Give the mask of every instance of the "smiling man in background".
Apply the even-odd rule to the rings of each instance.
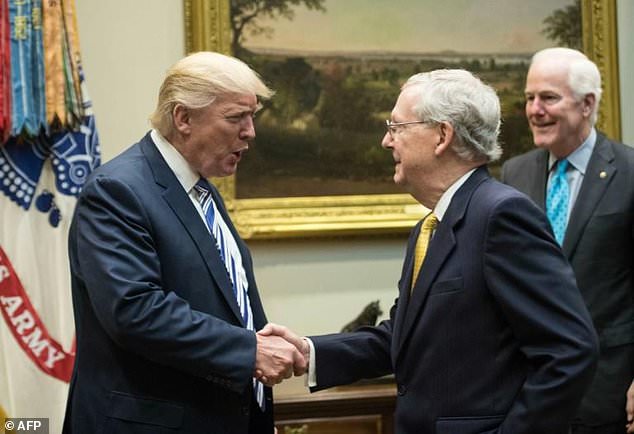
[[[597,66],[582,53],[568,48],[551,48],[535,53],[526,80],[526,113],[537,149],[507,161],[502,168],[502,180],[530,196],[536,204],[546,211],[556,237],[573,268],[579,288],[591,315],[600,340],[600,357],[596,373],[573,421],[572,434],[621,434],[634,432],[634,259],[634,149],[610,140],[595,129],[601,91],[601,79]]]

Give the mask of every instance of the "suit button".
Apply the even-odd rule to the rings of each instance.
[[[247,406],[243,406],[242,405],[241,410],[243,414],[244,415],[248,416],[249,414],[249,407]]]
[[[407,391],[407,387],[405,385],[401,384],[399,384],[397,390],[399,396],[401,396],[405,395]]]

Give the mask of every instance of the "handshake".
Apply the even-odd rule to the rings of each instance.
[[[267,386],[273,386],[294,375],[298,377],[307,373],[310,356],[310,346],[305,338],[300,337],[283,326],[270,323],[256,333],[257,342],[256,359],[254,377]]]

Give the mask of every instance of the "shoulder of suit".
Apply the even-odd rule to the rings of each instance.
[[[509,158],[504,164],[504,166],[512,166],[524,163],[528,161],[532,161],[536,159],[540,156],[546,151],[542,149],[537,148],[522,154]]]
[[[494,213],[501,212],[514,214],[518,210],[534,209],[533,201],[526,195],[510,185],[502,183],[492,178],[486,182],[481,183],[474,192],[472,198],[469,202],[469,206],[482,211],[480,212]]]
[[[497,200],[518,196],[518,195],[523,196],[517,189],[505,183],[501,182],[494,178],[489,178],[479,186],[481,190],[488,191],[492,191],[496,193],[490,196]]]
[[[152,177],[148,172],[147,161],[141,150],[140,143],[136,143],[125,150],[107,162],[103,164],[94,170],[90,177],[91,179],[98,178],[112,178],[120,181],[124,183],[128,183],[133,184],[139,182],[145,182]]]
[[[602,133],[598,131],[597,145],[602,142],[611,148],[615,155],[617,160],[622,163],[626,162],[630,165],[634,165],[634,147],[615,141],[610,139]]]
[[[615,150],[616,151],[628,156],[629,157],[634,158],[634,147],[618,142],[613,141],[609,140],[609,142]]]
[[[531,176],[539,166],[540,162],[544,160],[544,154],[548,152],[543,149],[534,149],[523,154],[512,157],[503,164],[501,171],[501,178],[504,183],[508,183],[514,185],[521,180],[525,180],[526,176]]]

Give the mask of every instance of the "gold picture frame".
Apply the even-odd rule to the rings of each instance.
[[[214,180],[223,196],[235,224],[243,237],[247,239],[279,238],[333,235],[403,233],[410,229],[427,211],[407,194],[390,194],[240,199],[236,198],[235,177]],[[603,91],[598,127],[609,136],[620,139],[620,119],[616,27],[616,0],[582,0],[582,27],[584,50],[597,64],[603,77]],[[229,53],[231,40],[229,0],[184,0],[186,51],[191,52],[207,50]]]

